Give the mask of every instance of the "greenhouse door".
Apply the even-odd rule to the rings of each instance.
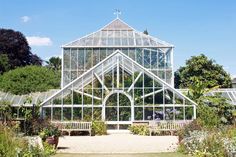
[[[105,100],[104,103],[104,109],[103,107],[104,113],[103,111],[105,121],[107,122],[107,129],[110,130],[119,130],[128,129],[129,126],[132,122],[133,113],[132,104],[132,100],[130,96],[121,91],[119,91],[108,95]]]

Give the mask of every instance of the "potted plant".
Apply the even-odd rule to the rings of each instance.
[[[48,126],[41,131],[39,135],[42,139],[43,142],[47,142],[47,143],[55,146],[56,149],[59,141],[59,136],[61,135],[61,131],[58,129],[59,128],[52,125],[50,125]]]

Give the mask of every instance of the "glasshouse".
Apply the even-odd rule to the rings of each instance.
[[[42,102],[42,116],[53,121],[60,121],[79,120],[84,121],[101,120],[105,121],[109,129],[125,129],[134,122],[142,122],[154,120],[158,121],[167,120],[175,121],[176,120],[191,120],[196,118],[196,104],[178,90],[174,89],[173,68],[173,45],[138,31],[134,29],[120,19],[116,18],[106,26],[97,31],[62,46],[62,51],[63,55],[62,62],[62,74],[61,89],[50,96],[46,100]]]

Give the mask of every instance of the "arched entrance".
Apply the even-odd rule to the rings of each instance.
[[[130,124],[132,123],[134,115],[133,108],[133,102],[132,97],[123,91],[118,90],[110,93],[105,97],[103,107],[103,119],[107,122],[107,126],[109,130],[118,130],[127,129]]]

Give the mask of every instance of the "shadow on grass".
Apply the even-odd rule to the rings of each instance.
[[[57,147],[58,150],[62,150],[69,149],[69,147]]]

